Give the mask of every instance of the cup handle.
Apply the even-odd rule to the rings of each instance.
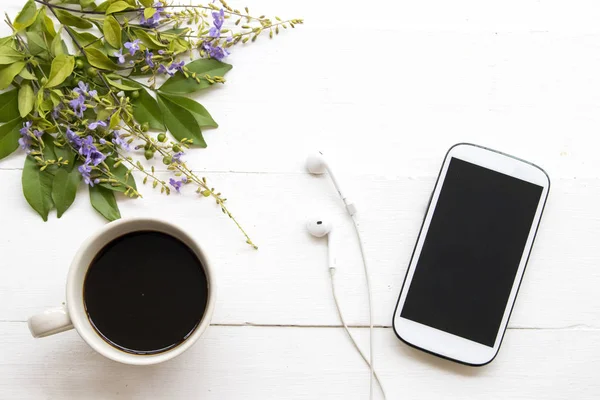
[[[39,314],[32,316],[28,321],[28,326],[31,333],[34,338],[41,338],[72,329],[74,328],[65,305],[62,306],[49,309]]]

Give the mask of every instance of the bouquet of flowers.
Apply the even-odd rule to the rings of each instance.
[[[0,90],[8,89],[0,95],[0,160],[20,147],[26,154],[22,178],[23,193],[30,206],[46,221],[51,209],[56,208],[58,218],[71,206],[81,183],[88,186],[92,206],[109,221],[121,217],[114,193],[119,192],[128,197],[141,197],[132,170],[145,183],[168,195],[186,185],[194,185],[200,197],[212,197],[224,213],[232,219],[245,236],[248,244],[256,247],[228,209],[222,194],[209,186],[205,178],[197,176],[185,163],[186,153],[191,146],[207,147],[201,131],[218,125],[201,104],[185,96],[226,82],[224,76],[232,67],[223,61],[234,46],[254,41],[266,33],[271,39],[281,31],[303,23],[300,19],[283,20],[251,15],[247,7],[240,11],[231,7],[223,0],[205,5],[183,6],[152,0],[107,0],[99,4],[92,0],[29,0],[13,21],[6,15],[6,22],[13,30],[12,35],[0,39]],[[173,175],[168,181],[158,178],[153,167],[145,167],[140,160],[142,153],[146,160],[158,157]]]

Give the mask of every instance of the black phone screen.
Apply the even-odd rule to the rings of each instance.
[[[401,313],[402,317],[493,348],[505,310],[543,189],[539,186],[456,158],[452,158],[436,205]]]

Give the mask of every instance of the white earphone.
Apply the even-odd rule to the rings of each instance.
[[[337,311],[340,319],[344,327],[354,346],[370,369],[370,399],[373,399],[373,381],[376,380],[382,392],[384,400],[386,397],[383,387],[379,378],[374,370],[373,353],[373,333],[372,310],[372,300],[369,275],[362,241],[355,216],[357,210],[354,204],[344,195],[338,182],[333,172],[321,153],[307,157],[307,169],[314,174],[321,174],[328,172],[335,187],[343,202],[348,213],[352,219],[355,230],[358,240],[363,263],[366,280],[369,299],[369,304],[370,350],[368,359],[360,348],[348,327],[343,317],[336,294],[335,285],[335,261],[331,245],[331,233],[333,229],[332,223],[324,219],[316,219],[307,222],[307,229],[315,237],[321,238],[326,236],[328,241],[328,262],[331,281],[332,292]]]

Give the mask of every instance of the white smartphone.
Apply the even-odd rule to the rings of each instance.
[[[393,326],[397,336],[411,346],[448,359],[473,366],[485,365],[493,360],[500,347],[525,269],[550,188],[550,179],[542,169],[530,163],[502,153],[471,144],[457,144],[448,151],[439,174],[406,275],[393,318]]]

